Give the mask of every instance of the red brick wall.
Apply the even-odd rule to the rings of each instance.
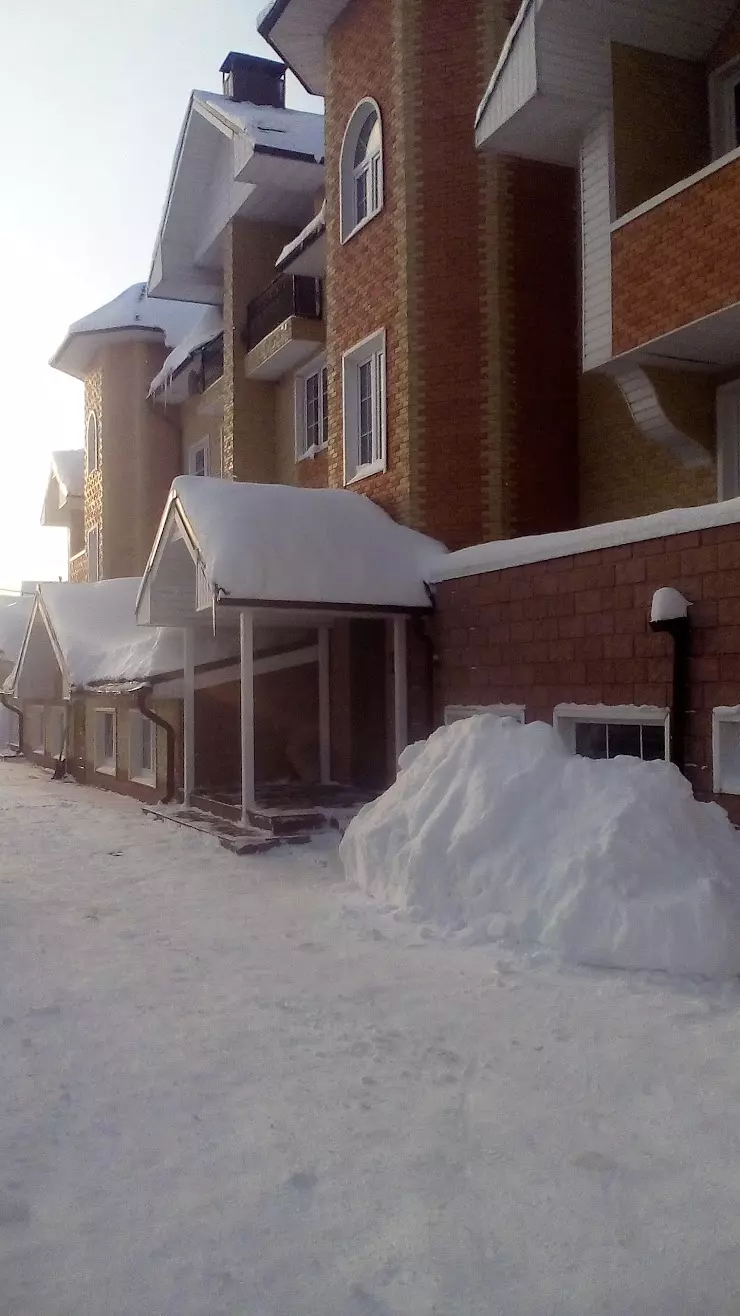
[[[527,720],[551,720],[554,706],[561,702],[671,706],[672,646],[668,636],[650,632],[648,620],[653,591],[671,585],[682,591],[692,605],[691,704],[687,753],[693,785],[701,794],[712,791],[711,715],[713,707],[740,704],[740,526],[731,526],[627,545],[443,583],[438,589],[436,625],[437,666],[436,697],[438,719],[446,704],[518,703],[526,705]],[[740,822],[740,799],[723,797],[721,801]]]
[[[578,381],[580,365],[577,284],[576,178],[573,170],[512,160],[509,173],[512,296],[510,309],[512,462],[511,469],[511,534],[526,535],[573,528],[578,525]]]
[[[612,238],[614,355],[618,354],[740,300],[740,227],[736,221],[740,200],[740,160],[735,160],[615,232]]]

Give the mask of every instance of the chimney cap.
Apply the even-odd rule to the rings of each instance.
[[[231,51],[227,55],[218,72],[229,74],[236,69],[247,67],[261,70],[266,73],[271,73],[277,77],[283,76],[287,70],[287,65],[281,61],[278,61],[240,52]]]

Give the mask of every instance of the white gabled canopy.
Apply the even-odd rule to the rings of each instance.
[[[214,607],[233,605],[273,612],[312,611],[317,614],[348,610],[359,613],[413,612],[431,607],[426,582],[446,550],[442,545],[393,521],[383,510],[364,496],[340,489],[304,489],[283,485],[251,484],[181,476],[174,481],[155,545],[145,572],[137,607],[138,621],[145,625],[181,625]]]
[[[51,366],[84,381],[91,364],[103,344],[137,341],[164,341],[165,345],[173,347],[189,332],[202,313],[201,308],[177,301],[152,300],[147,294],[145,283],[139,283],[131,286],[114,299],[71,325],[63,342],[50,361]]]
[[[42,509],[41,524],[45,526],[66,526],[69,522],[69,513],[73,510],[82,510],[84,489],[85,454],[83,449],[55,451],[51,456],[51,467]]]
[[[622,43],[687,60],[705,60],[736,7],[736,0],[524,0],[477,113],[476,143],[501,153],[566,165],[575,165],[583,136],[594,117],[612,105],[610,43]]]

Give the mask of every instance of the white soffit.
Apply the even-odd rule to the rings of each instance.
[[[347,6],[348,0],[275,0],[261,14],[258,21],[258,32],[280,56],[310,93],[321,96],[326,95],[325,40],[330,27]]]

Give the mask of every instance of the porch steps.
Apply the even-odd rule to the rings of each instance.
[[[146,806],[142,809],[146,815],[161,821],[168,821],[193,830],[216,837],[223,847],[238,855],[263,854],[286,842],[287,838],[278,837],[266,830],[254,826],[244,827],[221,817],[217,817],[194,808],[190,809],[181,808],[172,812],[166,809]],[[290,837],[290,843],[294,844],[303,839]],[[306,835],[305,840],[311,839]]]

